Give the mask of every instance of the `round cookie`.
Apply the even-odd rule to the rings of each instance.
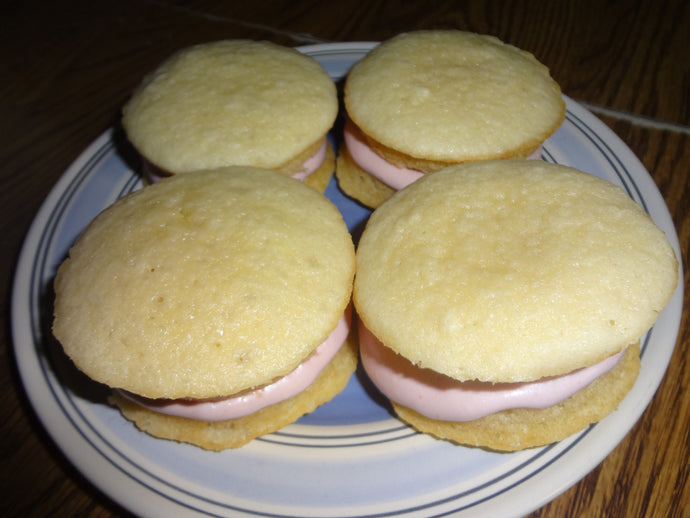
[[[558,85],[551,77],[547,68],[529,53],[489,36],[460,31],[417,31],[398,35],[375,48],[351,69],[346,79],[344,100],[349,118],[363,134],[367,146],[382,159],[399,168],[409,168],[427,174],[453,164],[471,161],[529,157],[561,124],[565,115],[565,105]],[[339,162],[336,174],[346,186],[344,190],[356,198],[367,198],[366,193],[347,183],[353,168]],[[381,168],[375,163],[358,163],[354,153],[355,165],[383,180]]]
[[[229,396],[262,386],[293,371],[332,333],[349,304],[354,273],[354,245],[337,208],[311,188],[275,172],[247,167],[231,167],[185,175],[176,175],[124,197],[98,215],[78,239],[56,274],[54,334],[76,366],[96,381],[148,398],[203,400]]]
[[[677,260],[665,236],[638,204],[631,200],[623,190],[599,178],[567,167],[535,161],[503,160],[460,164],[427,176],[395,194],[372,214],[358,245],[354,301],[361,321],[384,345],[422,369],[429,369],[461,382],[475,380],[493,383],[523,383],[566,374],[598,363],[635,343],[651,326],[672,295],[678,279]],[[609,390],[609,407],[618,403],[621,390]],[[629,377],[621,376],[621,387],[631,385]]]
[[[193,46],[182,50],[172,56],[146,77],[123,110],[122,124],[130,141],[152,167],[163,175],[185,173],[231,165],[246,165],[275,170],[291,175],[300,171],[304,162],[319,151],[337,115],[338,105],[334,83],[318,62],[294,49],[267,42],[246,40],[227,40]],[[327,143],[330,155],[324,162],[328,175],[334,171],[334,154]]]

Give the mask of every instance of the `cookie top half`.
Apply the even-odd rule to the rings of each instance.
[[[374,212],[358,244],[354,301],[362,321],[387,346],[418,365],[461,380],[504,382],[526,381],[562,374],[600,361],[638,340],[651,326],[672,295],[678,279],[678,261],[664,233],[622,189],[602,179],[571,168],[538,161],[506,160],[481,162],[453,166],[423,178],[399,192]]]
[[[123,109],[123,125],[130,141],[145,158],[161,169],[174,173],[182,173],[231,165],[246,165],[277,170],[298,157],[303,160],[316,150],[336,119],[338,104],[334,83],[318,62],[294,49],[267,42],[247,40],[227,40],[198,45],[184,49],[169,58],[146,78]]]
[[[345,104],[349,115],[365,134],[383,146],[419,159],[452,163],[475,160],[496,159],[527,156],[558,128],[564,119],[565,107],[558,84],[552,79],[547,68],[531,54],[502,42],[495,37],[460,31],[416,31],[402,34],[382,43],[351,68],[345,87]]]
[[[186,175],[176,175],[124,197],[98,215],[73,245],[55,280],[55,308],[54,333],[76,365],[94,380],[150,398],[206,398],[228,395],[266,383],[295,369],[333,330],[350,300],[354,270],[354,245],[338,210],[322,195],[298,181],[270,171],[243,167],[235,167]]]

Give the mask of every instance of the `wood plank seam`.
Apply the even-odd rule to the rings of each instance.
[[[667,131],[686,135],[690,135],[690,127],[684,125],[656,119],[640,115],[614,109],[583,101],[577,100],[579,104],[595,114],[607,116],[615,119],[622,120],[643,128]]]

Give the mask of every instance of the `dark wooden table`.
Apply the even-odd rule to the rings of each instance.
[[[685,255],[690,241],[690,215],[688,211],[690,164],[690,62],[687,51],[690,40],[690,5],[683,0],[605,1],[428,1],[394,2],[251,0],[247,2],[135,0],[105,1],[67,0],[57,1],[2,2],[0,41],[1,210],[2,342],[0,346],[1,421],[0,464],[0,514],[8,516],[122,516],[128,513],[91,486],[71,465],[46,435],[25,398],[14,364],[9,319],[12,280],[23,238],[43,199],[76,156],[119,118],[120,108],[142,76],[175,50],[199,42],[230,38],[266,39],[289,45],[324,42],[379,41],[403,31],[424,28],[455,28],[491,34],[533,53],[549,67],[565,93],[594,112],[633,150],[653,177],[669,207]],[[690,347],[687,295],[681,331],[668,371],[646,412],[616,449],[580,482],[534,513],[533,517],[592,516],[688,516],[690,505],[689,467],[690,371],[686,366]]]

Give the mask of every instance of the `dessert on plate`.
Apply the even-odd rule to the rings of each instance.
[[[318,62],[294,49],[268,42],[248,40],[225,40],[202,44],[179,50],[146,77],[123,108],[122,124],[129,140],[142,156],[148,177],[154,181],[165,176],[234,165],[251,166],[274,170],[304,181],[322,192],[334,172],[334,153],[327,136],[339,110],[335,84]]]
[[[347,113],[344,134],[344,143],[338,156],[336,175],[343,191],[369,207],[377,207],[397,190],[424,175],[454,164],[481,160],[538,157],[541,144],[561,125],[565,115],[565,106],[559,86],[551,77],[548,69],[531,54],[490,36],[460,31],[416,31],[401,34],[376,46],[348,72],[344,89],[344,103]]]
[[[360,353],[364,369],[381,392],[390,399],[397,416],[419,430],[457,443],[509,451],[549,444],[569,436],[612,413],[635,383],[640,366],[638,343],[670,299],[678,280],[678,262],[664,232],[656,226],[647,213],[620,188],[600,178],[568,167],[539,161],[497,160],[456,165],[426,176],[401,190],[374,211],[359,241],[353,300],[360,320]]]
[[[75,365],[92,379],[113,388],[113,401],[127,418],[153,436],[189,443],[211,450],[233,448],[285,426],[329,400],[344,388],[357,365],[356,335],[350,332],[350,302],[355,262],[353,241],[336,207],[321,194],[301,183],[273,171],[240,166],[176,175],[125,196],[99,214],[75,242],[55,278],[54,334]]]

